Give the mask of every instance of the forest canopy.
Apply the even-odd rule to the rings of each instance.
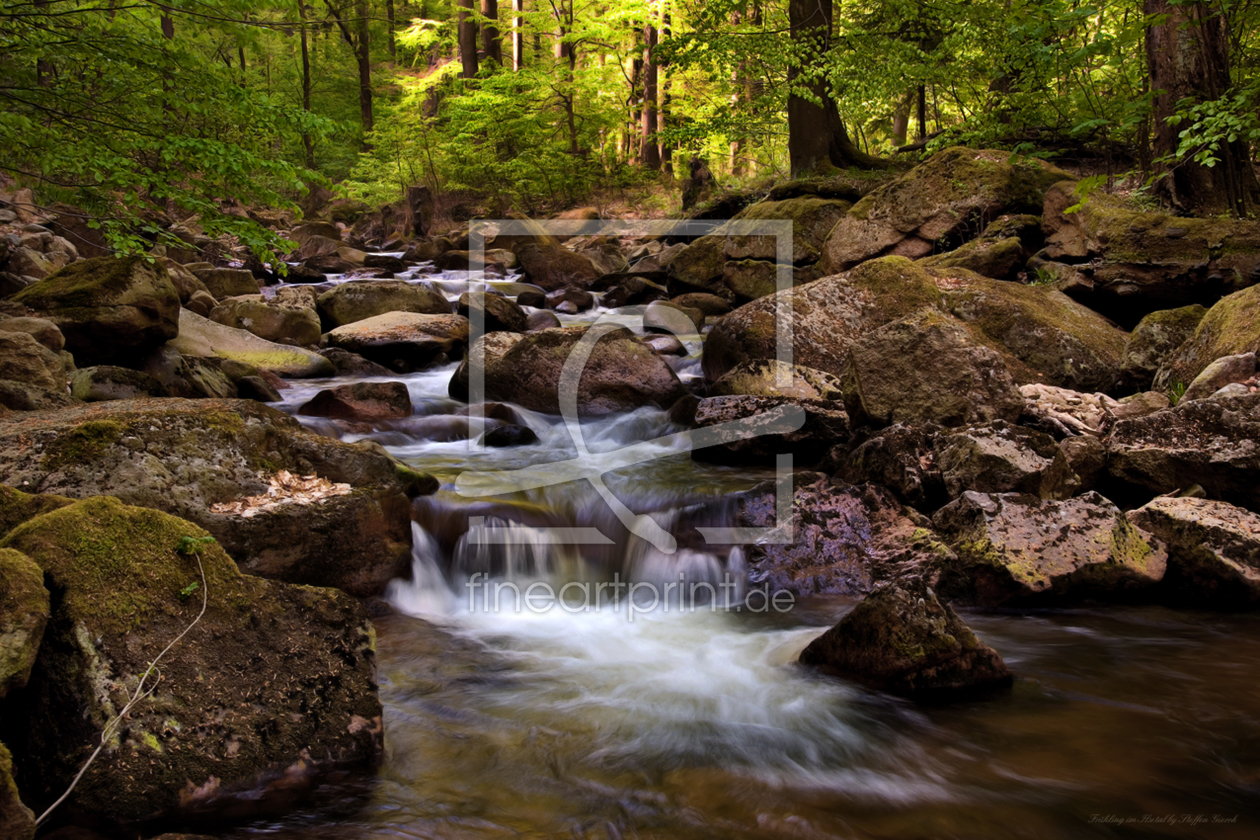
[[[333,0],[259,3],[240,0],[2,0],[0,12],[0,168],[42,197],[80,207],[123,250],[142,248],[160,229],[155,213],[181,219],[195,214],[208,234],[232,233],[262,254],[274,243],[248,215],[224,207],[289,207],[311,189],[335,185],[343,196],[374,204],[398,200],[411,185],[480,194],[492,208],[539,212],[582,201],[596,191],[657,184],[698,157],[726,184],[752,184],[838,166],[877,166],[952,145],[999,148],[1022,154],[1101,160],[1107,175],[1132,173],[1166,203],[1182,209],[1251,213],[1255,196],[1250,149],[1260,137],[1259,7],[1253,0],[1202,3],[1173,0],[629,0],[613,3],[594,0]]]

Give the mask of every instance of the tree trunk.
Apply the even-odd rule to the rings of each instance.
[[[640,158],[644,167],[658,171],[662,166],[656,137],[657,129],[657,89],[658,75],[653,53],[658,37],[656,28],[650,23],[643,28],[644,45],[643,56],[643,105],[640,136]]]
[[[888,167],[888,162],[864,153],[853,144],[832,100],[825,79],[817,79],[807,86],[820,105],[795,93],[790,93],[788,101],[789,155],[792,177],[801,177],[831,165],[836,167],[883,168]],[[829,48],[832,25],[832,0],[789,0],[789,22],[792,41],[803,62],[817,63]],[[800,76],[800,71],[794,68],[789,73],[790,82]]]
[[[921,84],[917,89],[917,115],[918,131],[916,140],[923,143],[927,138],[926,115],[927,111],[926,106],[926,86]]]
[[[394,0],[386,0],[387,25],[388,39],[388,50],[391,61],[396,59],[395,15],[395,7]]]
[[[502,47],[500,33],[497,25],[498,15],[498,0],[481,0],[481,15],[488,19],[482,26],[483,47],[486,59],[494,62],[498,65],[502,66]]]
[[[359,74],[361,119],[364,132],[370,132],[373,128],[373,112],[371,68],[367,0],[356,0],[356,13],[358,17],[357,30],[356,52]]]
[[[525,0],[513,0],[513,18],[512,41],[513,70],[518,72],[524,68],[524,44],[523,17]]]
[[[916,93],[912,90],[907,92],[894,109],[892,121],[892,134],[894,146],[898,148],[907,145],[910,118],[912,106]]]
[[[311,70],[308,39],[306,9],[305,2],[298,3],[298,9],[300,24],[300,40],[302,64],[302,96],[303,110],[309,114],[311,107]],[[305,132],[302,137],[305,154],[305,161],[307,169],[314,169],[315,164],[311,134]]]
[[[477,25],[471,14],[473,7],[474,0],[458,0],[458,38],[462,69],[461,78],[471,79],[476,77],[478,70],[477,39]]]
[[[1144,11],[1148,16],[1159,15],[1164,22],[1146,29],[1146,49],[1152,89],[1158,92],[1154,99],[1154,164],[1157,195],[1170,206],[1183,211],[1214,212],[1226,210],[1243,216],[1256,202],[1260,191],[1250,161],[1249,149],[1242,141],[1226,145],[1216,151],[1220,163],[1210,168],[1188,158],[1176,160],[1182,127],[1167,122],[1176,113],[1177,103],[1185,98],[1198,103],[1218,99],[1230,88],[1227,22],[1217,9],[1199,2],[1174,5],[1168,0],[1144,0]]]

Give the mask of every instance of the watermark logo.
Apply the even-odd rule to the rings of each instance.
[[[613,452],[592,453],[584,437],[578,409],[579,383],[599,339],[627,325],[627,313],[597,318],[573,348],[563,365],[558,386],[561,418],[576,450],[576,457],[512,470],[463,472],[456,481],[455,490],[466,497],[490,497],[577,481],[588,481],[626,529],[666,554],[678,550],[676,540],[648,514],[631,511],[608,487],[603,476],[619,469],[707,447],[798,430],[806,419],[800,406],[781,405],[761,414],[625,446]],[[793,287],[793,224],[786,220],[739,220],[724,222],[684,220],[662,221],[538,221],[534,220],[477,220],[470,224],[469,265],[486,265],[486,236],[566,236],[581,235],[632,236],[734,236],[743,241],[774,242],[777,290],[783,292]],[[792,455],[786,453],[776,458],[776,523],[764,528],[714,527],[697,529],[709,544],[791,544]],[[469,403],[476,407],[485,402],[485,344],[476,340],[485,334],[484,290],[471,293],[470,320]],[[790,387],[793,325],[790,295],[778,294],[776,299],[776,386]],[[565,544],[608,544],[613,542],[596,528],[551,528],[549,539]],[[511,531],[479,528],[483,523],[474,518],[470,524],[478,539],[494,542],[513,540]],[[660,326],[682,340],[688,327],[667,321]]]

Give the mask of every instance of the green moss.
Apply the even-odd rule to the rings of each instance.
[[[49,494],[31,495],[0,484],[0,539],[19,524],[48,511],[73,504],[74,500],[66,497]]]
[[[220,348],[215,351],[216,356],[241,362],[262,369],[278,372],[289,370],[305,370],[309,368],[311,363],[309,356],[294,352],[278,350],[256,351],[249,351],[225,350]]]
[[[165,281],[175,291],[163,266],[148,263],[143,255],[121,258],[105,257],[74,262],[16,295],[13,300],[38,310],[77,308],[94,308],[108,302],[131,287],[137,272],[150,274]]]
[[[96,458],[121,438],[126,428],[123,424],[115,420],[94,420],[85,422],[53,442],[41,461],[44,468],[53,471]]]
[[[848,273],[849,281],[853,286],[867,291],[879,302],[887,320],[895,320],[927,307],[940,305],[942,294],[930,275],[923,268],[907,258],[898,256],[889,256],[865,262]]]
[[[1149,565],[1155,553],[1151,545],[1127,519],[1122,516],[1117,518],[1117,524],[1110,534],[1110,553],[1112,561],[1146,574],[1149,570]]]

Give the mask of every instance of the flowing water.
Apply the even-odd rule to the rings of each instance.
[[[387,595],[396,612],[377,621],[388,758],[369,790],[324,790],[317,810],[237,832],[244,839],[565,837],[620,838],[1255,837],[1260,826],[1260,618],[1140,607],[965,615],[977,634],[1000,652],[1018,677],[1009,694],[945,707],[920,707],[806,671],[794,662],[805,645],[852,607],[843,599],[810,601],[782,611],[747,597],[742,549],[687,540],[697,521],[722,522],[730,495],[769,478],[767,471],[695,464],[675,443],[661,442],[656,460],[626,468],[616,461],[617,450],[678,431],[654,408],[582,423],[582,453],[559,418],[518,410],[540,443],[489,451],[473,444],[485,422],[455,414],[465,406],[446,397],[453,365],[403,377],[416,405],[414,417],[361,430],[304,418],[315,429],[351,440],[369,436],[443,481],[441,493],[417,501],[413,579],[394,583]],[[672,552],[626,529],[585,479],[478,500],[457,493],[464,471],[511,470],[573,458],[604,480],[620,501],[684,543]],[[663,585],[679,581],[710,586],[650,600],[619,596],[613,582]],[[280,407],[293,411],[327,382],[297,382]],[[466,276],[444,275],[438,281],[451,298],[470,286]],[[699,340],[693,340],[679,373],[694,376]],[[580,324],[605,314],[597,311],[566,319]]]

